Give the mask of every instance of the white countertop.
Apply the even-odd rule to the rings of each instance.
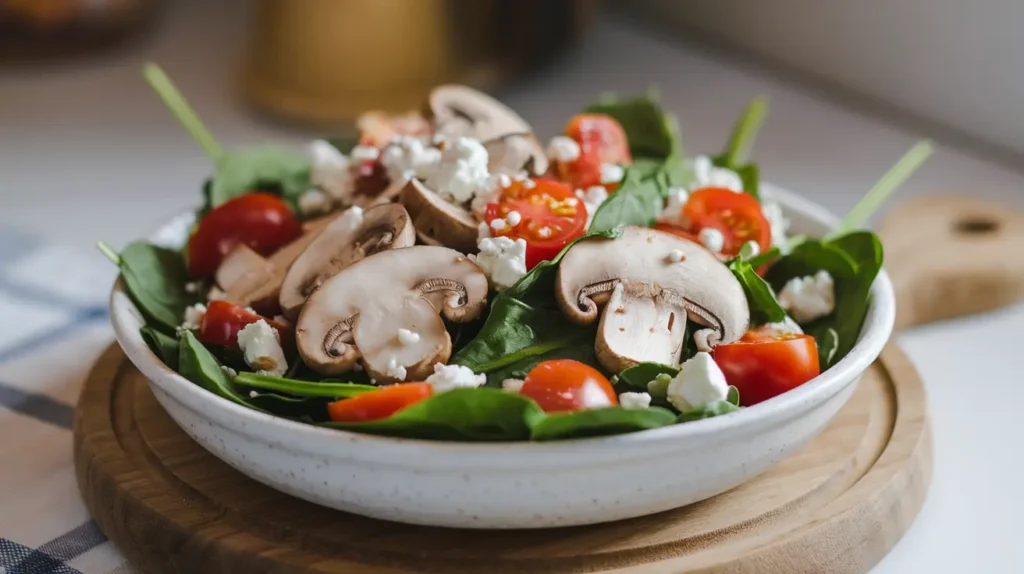
[[[195,203],[209,166],[203,155],[166,112],[138,75],[140,63],[151,58],[165,67],[221,140],[229,145],[272,139],[301,143],[314,134],[265,122],[240,105],[235,89],[243,31],[243,1],[224,2],[181,2],[170,5],[158,35],[126,52],[59,69],[0,74],[0,224],[19,227],[56,241],[86,244],[103,238],[117,247],[148,232],[164,218]],[[554,66],[499,94],[549,137],[573,113],[604,91],[639,92],[652,83],[659,85],[663,102],[680,116],[687,150],[715,150],[723,144],[734,119],[752,95],[767,94],[773,109],[754,151],[765,179],[808,196],[837,212],[845,211],[917,137],[764,73],[662,38],[650,36],[631,25],[614,23],[602,18],[585,43]],[[899,341],[917,365],[926,384],[934,417],[935,461],[933,482],[925,506],[908,534],[872,572],[879,574],[922,572],[1018,572],[1024,569],[1024,546],[1016,537],[1024,510],[1024,470],[1016,440],[1024,437],[1024,418],[1015,411],[1024,401],[1024,377],[1013,359],[1024,339],[1024,304],[999,313],[916,329],[899,335]],[[938,142],[940,149],[902,194],[961,192],[1024,206],[1024,176]]]

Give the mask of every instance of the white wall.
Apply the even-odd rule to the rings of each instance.
[[[632,0],[628,6],[649,9],[664,22],[696,29],[743,48],[751,49],[806,72],[958,130],[965,134],[1024,154],[1024,1],[1008,0]]]

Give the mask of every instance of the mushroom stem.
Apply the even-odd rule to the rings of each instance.
[[[652,362],[674,366],[679,364],[685,338],[687,311],[678,303],[679,299],[674,293],[667,293],[659,287],[650,284],[623,282],[613,288],[600,322],[598,336],[595,342],[595,350],[602,365],[612,371],[617,372],[641,362]]]

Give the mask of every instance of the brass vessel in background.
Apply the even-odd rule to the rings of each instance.
[[[589,0],[259,0],[249,38],[245,77],[246,94],[257,106],[288,118],[314,124],[348,125],[362,112],[373,109],[397,112],[420,108],[432,86],[455,81],[486,90],[546,60],[579,37],[593,9]]]

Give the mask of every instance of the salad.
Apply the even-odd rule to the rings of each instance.
[[[685,156],[677,123],[652,93],[628,98],[606,97],[569,119],[560,135],[543,144],[520,115],[487,95],[462,86],[441,86],[432,91],[423,113],[367,113],[358,120],[357,140],[317,139],[304,151],[270,145],[224,151],[159,67],[148,65],[144,76],[214,163],[186,243],[181,249],[135,242],[119,253],[101,243],[100,248],[120,269],[124,287],[145,321],[141,336],[167,366],[211,393],[248,408],[314,425],[375,434],[437,440],[478,441],[549,440],[632,432],[722,415],[758,404],[804,384],[842,359],[853,348],[866,316],[871,286],[882,265],[883,247],[874,233],[857,229],[932,151],[928,142],[920,142],[873,187],[833,233],[823,238],[791,237],[781,207],[762,192],[757,165],[748,157],[768,104],[757,98],[746,108],[721,154]]]

